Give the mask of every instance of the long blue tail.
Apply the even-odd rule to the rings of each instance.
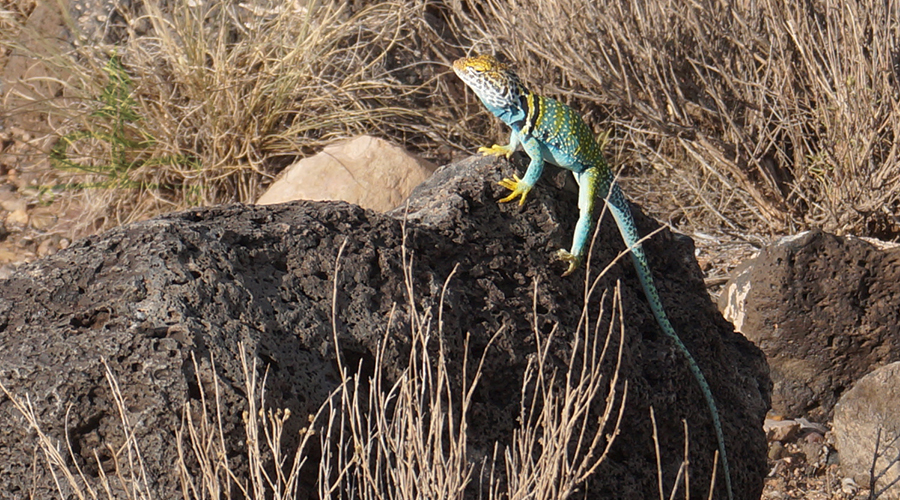
[[[730,472],[721,422],[716,403],[707,381],[700,368],[672,326],[666,314],[657,289],[654,283],[649,264],[643,249],[639,243],[640,237],[627,201],[617,183],[612,183],[607,202],[625,243],[630,248],[633,262],[652,311],[659,325],[667,336],[671,339],[685,358],[701,389],[712,417],[718,442],[718,446],[729,500],[733,500],[733,495]]]

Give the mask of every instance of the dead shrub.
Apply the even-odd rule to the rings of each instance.
[[[368,132],[433,151],[436,143],[448,144],[454,121],[447,110],[430,109],[421,102],[438,103],[440,82],[433,77],[437,66],[421,59],[417,46],[430,32],[424,21],[424,2],[365,2],[357,6],[341,0],[284,3],[273,0],[247,2],[175,0],[171,2],[135,2],[130,10],[120,5],[115,23],[109,27],[105,40],[75,38],[76,44],[58,44],[14,16],[6,20],[17,25],[1,41],[18,58],[28,58],[43,69],[41,77],[30,77],[4,90],[9,115],[40,114],[51,132],[33,139],[34,150],[52,161],[40,193],[42,200],[75,198],[90,210],[79,218],[83,229],[97,230],[185,207],[230,202],[252,203],[282,167],[336,139]],[[77,33],[77,24],[67,17],[69,30]]]

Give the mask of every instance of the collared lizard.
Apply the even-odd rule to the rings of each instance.
[[[716,403],[706,379],[695,360],[673,328],[666,314],[652,276],[629,205],[614,177],[592,132],[577,112],[565,104],[529,91],[515,73],[490,54],[458,59],[453,64],[454,71],[475,93],[489,110],[511,128],[509,144],[505,146],[495,145],[490,148],[478,148],[482,154],[510,157],[520,144],[531,159],[524,177],[505,178],[498,183],[512,192],[499,202],[510,202],[518,198],[520,206],[541,175],[545,161],[572,171],[579,185],[578,206],[580,213],[575,229],[571,251],[559,250],[556,255],[569,265],[563,276],[569,275],[583,263],[587,250],[587,242],[594,229],[598,202],[604,199],[630,252],[642,286],[658,324],[685,358],[702,391],[713,420],[729,500],[734,499],[722,427]]]

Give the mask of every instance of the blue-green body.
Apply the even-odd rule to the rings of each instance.
[[[531,160],[524,177],[511,186],[514,196],[518,190],[524,196],[540,178],[545,161],[572,171],[579,185],[579,205],[580,215],[575,229],[571,251],[560,256],[571,264],[568,273],[580,266],[585,256],[597,213],[596,207],[607,195],[610,190],[610,207],[624,207],[624,215],[631,219],[630,211],[621,190],[613,182],[613,177],[604,159],[600,146],[595,140],[590,130],[581,118],[572,108],[553,99],[532,94],[526,101],[534,108],[531,119],[519,120],[507,122],[511,129],[509,144],[505,148],[513,152],[520,143]]]
[[[570,107],[553,99],[539,96],[528,90],[514,73],[490,55],[459,59],[454,64],[454,70],[475,92],[486,107],[511,128],[509,145],[478,149],[484,154],[509,156],[521,145],[531,159],[524,178],[503,179],[500,184],[513,192],[500,202],[511,201],[519,197],[521,204],[541,175],[545,161],[572,171],[579,185],[579,217],[574,233],[571,251],[559,250],[557,255],[569,264],[564,276],[570,274],[582,264],[587,251],[589,238],[594,229],[599,204],[605,200],[626,245],[630,249],[634,265],[657,322],[685,358],[702,391],[713,420],[729,499],[734,499],[724,437],[717,407],[706,378],[668,319],[652,276],[629,205],[606,162],[601,147],[579,114]]]

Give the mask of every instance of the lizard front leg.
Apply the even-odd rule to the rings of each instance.
[[[517,133],[513,130],[510,135],[509,143],[505,146],[495,144],[491,147],[479,147],[478,152],[485,156],[505,156],[508,160],[519,145],[519,138]]]
[[[537,139],[531,137],[526,139],[522,143],[524,148],[531,160],[524,177],[520,179],[515,173],[512,179],[506,177],[497,183],[513,192],[499,200],[502,204],[519,198],[519,206],[523,205],[527,195],[541,176],[544,164],[542,153],[542,147],[540,143]],[[518,142],[518,136],[513,132],[513,136],[517,138],[516,142]]]

